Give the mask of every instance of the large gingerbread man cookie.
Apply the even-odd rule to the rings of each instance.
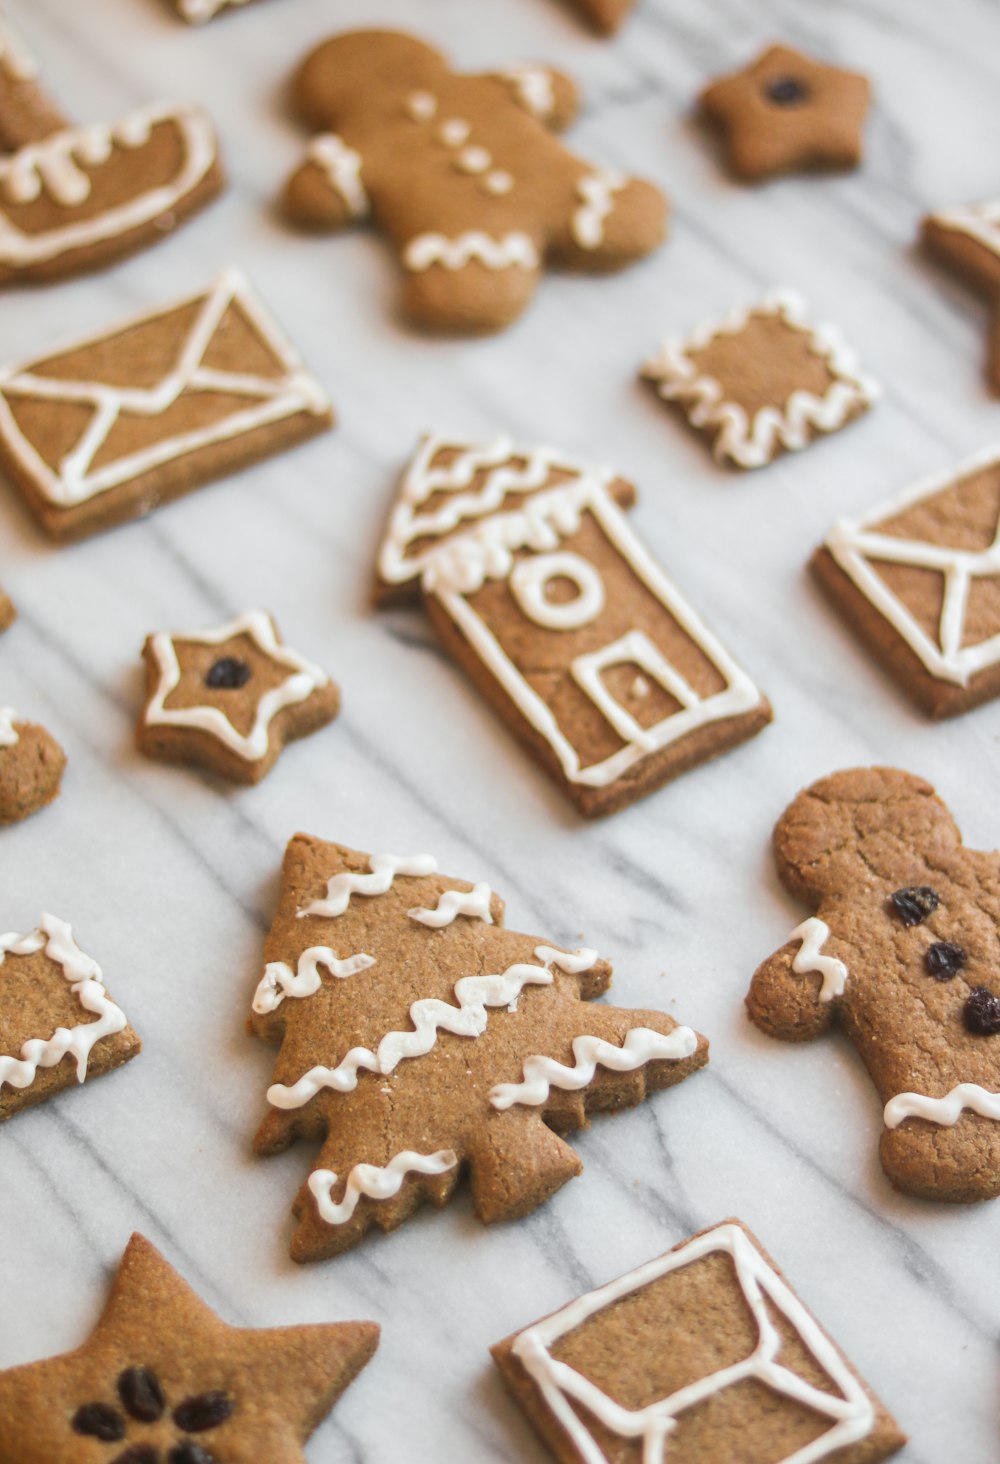
[[[965,848],[950,812],[926,781],[889,767],[842,771],[818,782],[797,797],[777,824],[774,844],[778,873],[790,891],[816,911],[755,974],[747,1000],[751,1018],[764,1032],[789,1041],[809,1040],[837,1023],[855,1043],[885,1106],[880,1155],[884,1170],[896,1188],[918,1196],[964,1202],[1000,1195],[1000,978],[997,955],[1000,932],[1000,855]]]
[[[293,89],[301,113],[317,133],[286,189],[286,207],[296,222],[328,230],[371,217],[389,235],[405,273],[404,307],[413,320],[430,329],[478,332],[503,328],[527,307],[546,262],[598,273],[623,267],[650,252],[664,237],[666,200],[652,184],[591,166],[571,153],[551,134],[571,122],[576,110],[576,88],[566,76],[543,67],[521,67],[493,74],[460,75],[450,71],[439,51],[406,34],[371,30],[344,34],[324,43],[304,61]]]

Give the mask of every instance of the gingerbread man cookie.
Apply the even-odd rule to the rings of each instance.
[[[797,797],[777,824],[774,844],[778,873],[790,891],[817,912],[799,924],[786,944],[756,970],[747,1000],[750,1017],[765,1032],[788,1041],[809,1040],[836,1023],[854,1041],[884,1104],[880,1158],[894,1186],[913,1195],[948,1201],[974,1201],[1000,1195],[1000,979],[996,971],[1000,925],[1000,855],[967,849],[947,807],[923,779],[891,768],[844,770],[818,782]]]
[[[386,1232],[399,1226],[425,1200],[442,1207],[467,1170],[476,1213],[483,1222],[522,1217],[582,1169],[576,1154],[559,1135],[584,1127],[588,1113],[636,1105],[652,1092],[678,1083],[707,1062],[707,1041],[666,1014],[590,1003],[610,986],[611,966],[590,948],[570,952],[503,927],[504,902],[483,882],[472,884],[442,876],[432,855],[367,854],[299,834],[286,850],[280,903],[265,949],[265,965],[253,1000],[252,1032],[281,1047],[268,1097],[272,1110],[258,1131],[254,1147],[262,1156],[283,1152],[300,1137],[323,1145],[312,1173],[296,1199],[292,1257],[302,1261],[330,1256],[356,1244],[374,1224]]]
[[[0,25],[0,143],[9,150],[0,160],[0,284],[21,279],[54,277],[104,265],[165,235],[178,221],[217,194],[223,184],[214,131],[204,111],[192,106],[159,104],[139,109],[109,124],[71,125],[38,86],[37,65],[5,25]]]
[[[425,327],[453,331],[491,331],[509,324],[528,305],[547,262],[596,273],[616,269],[643,257],[663,239],[666,199],[652,184],[587,164],[568,151],[551,133],[567,125],[577,111],[574,84],[560,73],[541,67],[519,67],[493,74],[463,75],[450,71],[439,51],[408,35],[386,31],[358,31],[326,41],[305,60],[295,81],[295,97],[305,119],[318,132],[286,189],[287,211],[300,223],[320,229],[338,228],[372,216],[390,237],[405,275],[404,307],[411,318]]]
[[[54,800],[58,793],[66,761],[65,754],[58,743],[44,727],[18,719],[13,707],[0,707],[0,826],[22,820]]]
[[[288,741],[308,735],[333,719],[339,710],[339,690],[325,671],[282,642],[270,614],[255,609],[211,630],[149,635],[143,650],[147,676],[147,699],[137,731],[138,749],[154,759],[202,766],[239,783],[256,783],[268,773]]]
[[[0,587],[0,632],[4,631],[13,623],[16,618],[17,613],[16,608],[13,603],[3,591]]]
[[[375,1352],[380,1330],[374,1323],[354,1322],[246,1329],[222,1323],[147,1239],[136,1233],[127,1246],[102,1315],[86,1343],[69,1353],[0,1372],[0,1464],[265,1464],[306,1464],[302,1446]]]
[[[750,66],[712,82],[700,95],[701,112],[722,131],[730,170],[742,180],[756,181],[789,172],[855,168],[861,160],[864,125],[870,105],[870,83],[863,75],[818,61],[791,48],[777,44],[765,50]]]

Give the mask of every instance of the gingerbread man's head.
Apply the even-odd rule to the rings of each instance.
[[[965,848],[950,812],[928,783],[898,769],[875,768],[844,771],[818,782],[797,797],[777,824],[774,843],[778,872],[789,890],[817,912],[799,925],[788,942],[756,971],[747,1001],[753,1022],[771,1035],[788,1040],[810,1039],[835,1021],[854,1041],[885,1104],[881,1162],[895,1185],[912,1193],[958,1201],[1000,1194],[1000,857]]]

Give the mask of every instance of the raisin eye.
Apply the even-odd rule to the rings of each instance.
[[[171,1450],[168,1456],[168,1464],[216,1464],[215,1456],[211,1454],[200,1445],[191,1440],[187,1440]]]
[[[936,979],[943,982],[953,979],[967,964],[967,956],[965,950],[955,943],[942,941],[933,943],[926,952],[925,961],[927,971]]]
[[[118,1393],[126,1412],[133,1418],[141,1422],[150,1423],[159,1420],[165,1410],[166,1402],[159,1380],[150,1369],[143,1367],[132,1367],[122,1373],[118,1381]]]
[[[222,1391],[211,1391],[185,1399],[174,1411],[173,1420],[178,1427],[189,1432],[198,1432],[214,1428],[220,1425],[230,1417],[235,1406],[229,1395]]]
[[[248,663],[237,658],[228,656],[217,659],[209,669],[205,677],[205,684],[212,689],[225,690],[239,690],[251,679],[252,671]]]
[[[125,1437],[125,1422],[115,1408],[100,1402],[93,1402],[81,1406],[77,1411],[72,1421],[72,1426],[77,1433],[107,1442],[117,1442]]]
[[[986,987],[977,987],[972,990],[965,1003],[964,1014],[965,1024],[969,1031],[977,1035],[992,1035],[1000,1033],[1000,999]]]
[[[940,895],[930,886],[900,888],[891,895],[891,902],[904,925],[909,928],[918,925],[928,918],[940,905]]]
[[[769,100],[780,106],[792,106],[799,105],[808,100],[810,94],[808,86],[796,77],[790,76],[782,76],[768,82],[765,89]]]

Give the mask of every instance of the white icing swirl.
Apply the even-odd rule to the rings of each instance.
[[[596,566],[576,553],[560,551],[522,560],[513,564],[509,576],[510,589],[526,618],[545,628],[556,630],[578,629],[597,619],[605,604],[604,582]],[[569,580],[577,591],[571,599],[557,602],[546,595],[546,588],[553,580]]]
[[[478,230],[470,230],[451,240],[440,233],[427,233],[415,236],[407,244],[403,252],[403,265],[412,272],[422,272],[436,264],[453,271],[461,269],[474,260],[490,270],[499,270],[515,266],[534,271],[540,267],[539,251],[530,236],[520,231],[511,231],[497,238]]]
[[[355,895],[370,897],[387,893],[397,876],[422,877],[436,873],[438,868],[436,859],[427,853],[413,856],[397,856],[390,854],[369,855],[369,873],[344,871],[328,879],[326,895],[321,899],[312,901],[297,912],[299,918],[314,916],[325,918],[337,918],[347,910],[351,899]]]
[[[580,204],[571,217],[571,230],[574,240],[580,248],[589,251],[600,247],[605,237],[605,223],[615,207],[614,195],[625,188],[628,180],[620,175],[609,172],[600,172],[584,176],[577,181],[576,190]]]
[[[311,141],[307,150],[307,158],[321,169],[329,186],[342,200],[351,218],[359,219],[368,215],[372,207],[362,180],[362,159],[360,154],[345,143],[336,133],[317,134]]]
[[[886,1128],[895,1129],[908,1118],[916,1117],[947,1127],[956,1125],[963,1112],[968,1111],[987,1119],[1000,1121],[1000,1093],[992,1092],[975,1083],[964,1083],[956,1086],[941,1098],[933,1098],[913,1092],[905,1092],[895,1096],[886,1103],[883,1116]]]
[[[15,746],[19,741],[19,734],[16,729],[15,720],[17,713],[13,707],[0,707],[0,748]]]
[[[269,962],[256,990],[252,1006],[255,1013],[262,1015],[272,1013],[287,997],[306,998],[320,990],[322,985],[321,966],[337,979],[345,979],[375,964],[375,959],[368,954],[360,953],[341,960],[331,948],[323,946],[309,947],[300,954],[295,973],[286,962]]]
[[[499,77],[513,86],[523,107],[541,120],[548,120],[555,110],[555,97],[552,73],[543,66],[521,65],[498,72]]]
[[[810,917],[792,931],[788,940],[800,940],[802,944],[792,963],[792,970],[798,974],[818,973],[823,977],[818,997],[820,1002],[827,1003],[843,993],[848,977],[847,965],[838,958],[822,954],[823,948],[830,935],[829,925],[817,917]]]
[[[416,907],[408,911],[408,918],[434,929],[439,929],[450,925],[460,916],[478,919],[488,924],[494,923],[490,910],[491,888],[487,883],[479,882],[469,891],[449,890],[441,894],[435,908]]]
[[[593,1036],[577,1036],[572,1043],[574,1065],[570,1067],[546,1056],[529,1056],[523,1063],[524,1080],[520,1083],[499,1084],[490,1092],[490,1103],[502,1112],[517,1104],[536,1106],[546,1103],[552,1086],[569,1091],[577,1091],[592,1083],[598,1065],[616,1072],[631,1072],[655,1060],[679,1061],[690,1057],[697,1050],[697,1036],[689,1027],[677,1026],[671,1033],[664,1034],[640,1027],[630,1030],[623,1045],[619,1047]]]
[[[309,1177],[308,1186],[321,1219],[329,1225],[342,1225],[351,1219],[362,1195],[375,1200],[384,1200],[395,1196],[401,1188],[408,1174],[439,1175],[455,1168],[459,1161],[453,1150],[441,1150],[427,1156],[411,1150],[404,1150],[396,1155],[384,1166],[361,1163],[350,1169],[343,1199],[338,1203],[332,1202],[332,1191],[337,1182],[337,1175],[326,1169],[316,1169]]]

